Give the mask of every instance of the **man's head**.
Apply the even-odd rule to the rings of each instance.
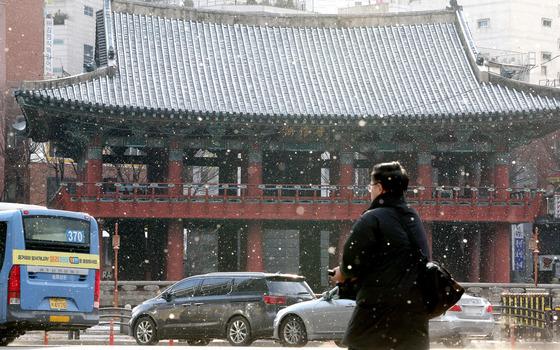
[[[407,191],[409,180],[409,178],[406,171],[398,161],[394,161],[392,162],[380,163],[375,165],[371,174],[370,192],[373,200],[383,193],[389,193],[394,196],[402,196]]]

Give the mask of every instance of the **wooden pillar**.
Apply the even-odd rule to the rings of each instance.
[[[353,191],[347,187],[354,185],[354,153],[351,147],[345,145],[341,151],[339,159],[340,163],[340,174],[339,178],[340,194],[342,198],[350,199]]]
[[[353,223],[350,221],[341,221],[339,227],[339,232],[340,232],[336,254],[336,258],[339,265],[342,261],[342,256],[344,248],[345,243],[348,238],[350,235],[352,229]]]
[[[416,181],[418,186],[423,186],[425,189],[419,193],[420,199],[424,200],[431,199],[432,195],[432,185],[433,181],[432,176],[432,157],[431,153],[427,152],[419,152],[417,156],[417,164],[418,172]]]
[[[496,199],[500,201],[505,201],[509,199],[509,195],[510,193],[505,190],[510,187],[509,175],[510,167],[510,157],[508,153],[499,153],[496,155],[495,162],[494,171],[496,191]]]
[[[182,279],[184,276],[184,229],[182,220],[170,220],[168,225],[167,246],[167,258],[166,279],[169,281],[176,281]]]
[[[182,195],[182,187],[183,180],[182,176],[183,170],[183,152],[181,146],[177,140],[171,140],[169,147],[168,170],[167,182],[173,185],[169,192],[174,197]]]
[[[258,197],[262,195],[262,190],[257,187],[262,184],[262,153],[261,149],[260,144],[254,143],[249,150],[248,155],[248,195],[251,197]]]
[[[91,138],[89,143],[87,147],[85,165],[85,173],[84,180],[87,185],[86,192],[88,196],[93,196],[97,195],[98,187],[94,184],[103,181],[102,174],[103,167],[102,160],[102,153],[101,140],[100,136],[95,136]]]
[[[426,234],[426,237],[428,242],[429,254],[429,255],[430,260],[433,254],[433,223],[431,222],[423,222],[424,229]]]
[[[262,225],[260,221],[250,221],[248,225],[247,248],[247,271],[256,272],[264,272],[263,249],[263,238]]]
[[[468,275],[469,282],[477,283],[481,281],[480,269],[481,249],[481,238],[480,229],[476,229],[472,234],[468,241],[469,252],[470,258],[470,266],[469,270]]]
[[[487,225],[481,238],[481,267],[480,272],[481,278],[481,282],[487,282],[485,283],[495,282],[495,246],[496,246],[494,230],[492,225]]]
[[[491,282],[504,283],[510,283],[511,257],[511,225],[508,223],[496,223],[494,240],[496,242],[494,254],[495,256],[494,261],[495,269],[494,280]]]

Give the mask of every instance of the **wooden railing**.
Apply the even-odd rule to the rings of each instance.
[[[291,220],[353,220],[359,216],[371,201],[367,186],[353,186],[298,184],[272,184],[250,185],[246,184],[144,183],[75,183],[63,183],[51,204],[52,207],[87,212],[96,217],[181,218],[204,219]],[[418,209],[424,220],[436,221],[507,222],[516,223],[534,221],[541,205],[543,190],[524,188],[517,189],[511,188],[438,186],[434,187],[411,186],[407,194],[408,202]]]
[[[58,193],[67,193],[77,200],[122,201],[144,201],[148,200],[157,201],[173,200],[177,201],[192,200],[199,200],[207,198],[242,201],[255,199],[264,200],[293,200],[297,201],[346,200],[364,200],[369,201],[370,196],[366,186],[315,185],[311,184],[268,184],[254,185],[221,183],[217,184],[173,183],[116,183],[110,182],[92,183],[70,182],[61,184]],[[476,202],[490,203],[495,202],[528,202],[540,196],[544,190],[525,188],[513,188],[441,186],[428,187],[422,186],[411,186],[407,193],[407,199],[415,201],[433,201],[437,204]]]

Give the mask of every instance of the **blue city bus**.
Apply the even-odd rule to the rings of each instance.
[[[98,314],[100,293],[99,255],[98,227],[96,220],[88,214],[50,209],[45,207],[21,204],[0,203],[0,316],[0,345],[4,346],[29,330],[80,330],[98,324],[99,318]]]

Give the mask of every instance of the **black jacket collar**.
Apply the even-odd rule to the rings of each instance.
[[[365,211],[369,210],[382,207],[390,207],[401,208],[403,209],[408,208],[404,195],[402,196],[396,196],[387,192],[380,195],[374,200],[372,202],[369,208]]]

